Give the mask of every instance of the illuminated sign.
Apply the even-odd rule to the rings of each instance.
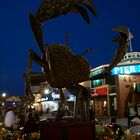
[[[140,65],[130,65],[126,66],[120,66],[114,67],[111,71],[113,76],[114,75],[125,74],[129,74],[140,73]]]
[[[53,100],[58,99],[60,99],[60,94],[55,94],[55,92],[53,92],[52,95]]]
[[[97,75],[103,72],[103,69],[99,69],[94,71],[93,70],[90,74],[90,77]]]

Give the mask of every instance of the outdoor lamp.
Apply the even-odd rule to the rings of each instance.
[[[6,97],[6,93],[2,93],[2,97]]]

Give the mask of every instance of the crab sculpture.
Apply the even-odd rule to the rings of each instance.
[[[44,0],[39,7],[37,11],[34,15],[30,13],[29,16],[30,23],[32,31],[40,49],[42,53],[41,57],[37,55],[34,51],[30,49],[29,54],[29,59],[25,76],[26,91],[26,95],[30,98],[33,99],[33,97],[31,89],[31,85],[37,83],[39,83],[47,81],[47,82],[51,87],[60,89],[60,94],[62,102],[66,100],[62,91],[62,88],[66,88],[70,91],[75,95],[77,96],[78,103],[80,100],[78,99],[82,98],[84,100],[80,103],[82,104],[86,103],[88,102],[84,99],[89,99],[90,95],[90,92],[84,87],[79,84],[79,83],[84,81],[88,79],[89,78],[90,70],[90,66],[87,60],[81,55],[74,55],[68,47],[67,44],[60,44],[56,43],[51,45],[47,44],[44,48],[43,37],[43,35],[42,24],[47,21],[59,16],[67,14],[71,12],[74,13],[80,13],[87,23],[89,24],[90,22],[87,12],[84,7],[86,7],[92,12],[95,17],[96,15],[96,11],[95,9],[89,0]],[[40,73],[33,72],[31,69],[32,65],[32,61],[34,61],[42,68],[42,72]],[[82,114],[82,110],[81,112],[77,112],[81,115],[80,116],[84,116],[83,119],[88,119],[88,115]],[[88,105],[85,106],[88,108]],[[79,116],[78,114],[76,115]]]
[[[30,13],[29,16],[30,23],[33,34],[42,53],[42,56],[38,56],[34,51],[30,49],[29,54],[29,60],[27,65],[26,74],[25,72],[26,95],[33,100],[33,96],[31,88],[32,84],[37,84],[48,81],[47,82],[51,87],[60,89],[60,94],[62,101],[66,101],[63,93],[62,88],[65,88],[73,93],[76,97],[76,110],[75,118],[82,117],[79,119],[85,120],[89,120],[89,109],[90,93],[89,89],[86,88],[79,84],[79,83],[87,80],[91,80],[90,75],[90,66],[87,59],[86,59],[81,55],[74,55],[67,45],[68,44],[61,44],[57,43],[51,44],[46,44],[44,48],[42,24],[46,21],[50,20],[58,16],[64,15],[71,12],[80,13],[83,17],[87,23],[90,23],[88,15],[86,11],[83,6],[85,6],[92,12],[95,17],[97,17],[95,9],[89,0],[44,0],[41,4],[36,13],[35,16]],[[113,30],[119,32],[121,36],[117,37],[119,38],[114,38],[114,41],[119,42],[120,45],[118,49],[117,54],[110,66],[108,71],[103,73],[101,76],[102,77],[108,74],[111,68],[119,62],[118,55],[120,54],[122,58],[124,54],[128,45],[127,42],[128,34],[122,31],[125,27],[119,31],[120,27],[118,27]],[[43,70],[39,73],[32,71],[32,61],[35,61]],[[100,77],[92,77],[93,80]]]

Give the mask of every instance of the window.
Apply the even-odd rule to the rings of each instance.
[[[136,94],[140,94],[140,83],[137,83],[136,85],[136,89],[134,90],[136,90]]]
[[[104,79],[97,79],[99,80],[95,80],[91,81],[91,88],[92,88],[103,85],[104,83]]]
[[[126,59],[127,59],[127,56],[123,57]]]

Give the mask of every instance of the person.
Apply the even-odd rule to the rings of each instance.
[[[8,108],[8,109],[5,115],[4,120],[4,125],[6,129],[7,130],[12,132],[14,130],[14,126],[16,122],[16,118],[14,112],[12,108]]]
[[[130,103],[128,103],[128,125],[130,128],[131,124],[131,120],[135,118],[137,116],[137,112],[136,111],[135,106]]]
[[[39,112],[37,109],[34,115],[34,118],[36,122],[39,122],[40,121],[40,117]]]
[[[35,126],[36,126],[34,121],[32,113],[30,112],[28,115],[28,120],[25,122],[24,127],[24,133],[27,134],[34,132],[35,132],[36,128]]]
[[[32,113],[34,121],[35,129],[36,132],[40,131],[39,130],[39,123],[40,119],[39,112],[37,110],[33,109]]]
[[[64,116],[72,116],[72,112],[67,105],[66,107],[65,105],[64,110]]]
[[[25,114],[25,110],[22,108],[20,108],[18,115],[19,123],[19,127],[23,127],[25,122],[25,117],[26,119]]]
[[[52,114],[51,113],[50,108],[47,108],[46,111],[46,115],[47,119],[52,118]]]
[[[119,124],[116,123],[116,118],[115,117],[111,117],[110,122],[107,126],[108,127],[117,135],[121,137],[122,136],[124,135],[124,132],[122,128]]]
[[[57,111],[56,117],[56,121],[58,119],[59,120],[60,118],[61,120],[64,115],[64,110],[63,109],[59,107]]]
[[[90,120],[93,120],[94,118],[94,110],[92,106],[90,104],[89,109]]]
[[[131,124],[133,125],[129,128],[130,133],[135,134],[139,134],[140,132],[140,119],[137,117],[135,117],[135,118],[131,120]]]

